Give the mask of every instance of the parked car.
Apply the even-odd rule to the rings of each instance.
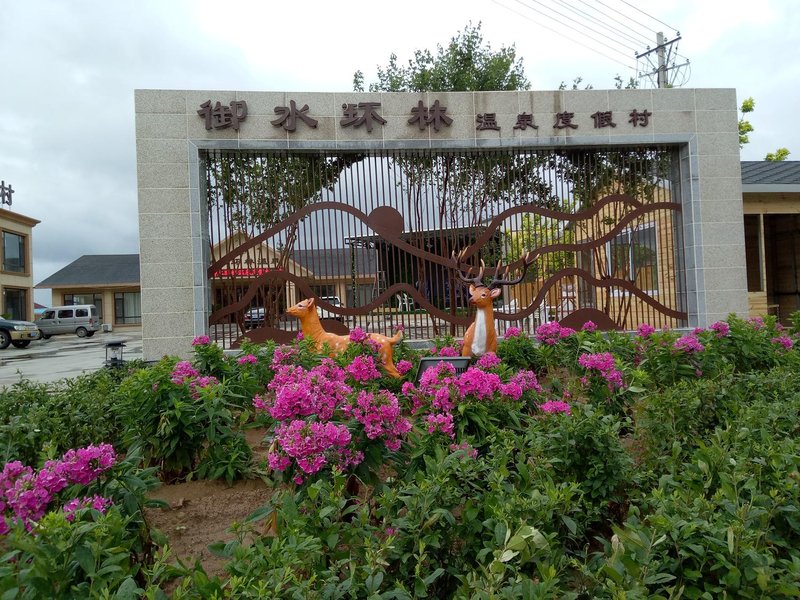
[[[266,312],[264,307],[253,307],[245,312],[244,317],[244,323],[247,328],[253,328],[265,325],[265,318]]]
[[[12,320],[0,317],[0,349],[4,349],[11,345],[17,348],[24,348],[28,346],[32,340],[40,339],[40,332],[36,324],[30,321]]]
[[[35,322],[41,333],[42,338],[47,339],[54,335],[70,333],[74,333],[79,337],[92,337],[96,331],[100,330],[101,324],[97,314],[97,308],[93,305],[75,305],[71,306],[59,306],[48,309]]]
[[[343,315],[335,313],[323,308],[318,305],[318,313],[321,319],[334,319],[340,321],[344,321]],[[319,300],[330,304],[337,308],[344,306],[338,296],[321,296]]]

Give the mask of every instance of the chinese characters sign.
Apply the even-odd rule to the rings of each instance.
[[[232,101],[227,105],[209,100],[201,104],[197,114],[205,120],[206,130],[232,128],[237,131],[247,116],[247,105],[245,101]],[[387,120],[380,114],[381,102],[369,102],[345,103],[341,105],[342,115],[338,124],[343,128],[359,128],[363,126],[370,135],[377,126],[386,126]],[[424,131],[432,128],[437,133],[444,127],[450,127],[455,120],[447,113],[447,109],[437,98],[431,106],[426,106],[424,100],[419,100],[416,106],[410,106],[406,125]],[[312,116],[313,110],[306,104],[299,108],[295,100],[290,100],[289,106],[276,106],[273,111],[278,117],[270,122],[273,126],[291,133],[296,131],[300,123],[309,128],[316,129],[319,121]],[[583,126],[596,128],[618,128],[613,112],[599,110],[590,115],[592,121],[580,122],[574,112],[554,112],[552,128],[556,130],[576,130]],[[501,131],[504,125],[498,118],[498,114],[486,112],[475,115],[476,131]],[[649,110],[633,108],[627,114],[627,124],[633,128],[643,128],[648,126],[653,115]],[[523,112],[516,115],[516,122],[507,124],[514,130],[540,129],[532,114]]]
[[[209,100],[202,104],[197,112],[205,121],[205,126],[206,130],[232,128],[238,131],[240,123],[245,120],[247,113],[247,105],[245,101],[233,101],[228,105],[223,105],[218,101],[212,108],[212,102]]]

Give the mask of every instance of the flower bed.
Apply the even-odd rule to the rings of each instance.
[[[100,445],[76,452],[53,445],[63,458],[42,463],[8,424],[36,418],[53,440],[68,439],[75,420],[45,420],[27,403],[22,414],[4,404],[8,440],[2,494],[5,533],[0,543],[15,559],[0,571],[0,593],[29,594],[37,584],[28,574],[30,565],[56,589],[38,565],[50,564],[34,548],[60,542],[77,565],[65,579],[75,589],[160,596],[168,584],[175,597],[436,598],[797,597],[800,566],[799,437],[796,422],[800,401],[796,327],[784,329],[772,319],[745,320],[735,317],[692,332],[659,331],[643,323],[634,335],[598,332],[590,322],[577,332],[548,322],[530,337],[510,327],[496,354],[484,355],[460,373],[446,361],[415,376],[422,356],[459,356],[456,340],[441,338],[430,352],[415,352],[402,342],[395,348],[395,362],[404,379],[386,377],[368,337],[354,330],[347,351],[333,359],[317,354],[305,339],[284,346],[246,344],[238,356],[227,356],[207,339],[196,339],[191,362],[168,357],[154,366],[132,369],[111,392],[113,402],[103,405],[115,427],[101,432],[124,458],[124,470],[93,455],[92,477],[76,477],[66,465]],[[231,577],[206,578],[199,565],[167,567],[138,509],[155,473],[163,480],[265,478],[275,486],[271,501],[234,529],[234,541],[213,546]],[[254,462],[243,432],[246,427],[265,427],[269,449],[264,463]],[[92,545],[70,537],[82,523],[109,534]],[[124,488],[138,477],[140,488]]]

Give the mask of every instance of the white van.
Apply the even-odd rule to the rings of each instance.
[[[98,318],[96,305],[74,305],[72,306],[60,306],[47,309],[35,322],[41,332],[41,337],[46,340],[53,335],[74,333],[80,337],[90,337],[102,327]]]

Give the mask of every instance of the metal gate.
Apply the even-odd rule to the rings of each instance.
[[[522,265],[525,254],[533,258],[520,284],[505,287],[495,311],[500,333],[511,324],[531,332],[539,323],[556,319],[575,327],[590,319],[603,329],[632,329],[644,321],[656,326],[684,326],[687,322],[677,150],[669,145],[599,149],[404,150],[359,152],[293,151],[276,152],[207,151],[201,157],[205,172],[211,257],[208,274],[212,296],[211,337],[226,347],[236,347],[244,336],[254,341],[292,339],[299,325],[284,309],[306,297],[315,297],[326,330],[344,332],[354,327],[385,334],[402,324],[409,339],[461,334],[471,321],[466,292],[454,269],[453,253],[464,250],[465,259],[475,265],[484,260],[486,276]]]

